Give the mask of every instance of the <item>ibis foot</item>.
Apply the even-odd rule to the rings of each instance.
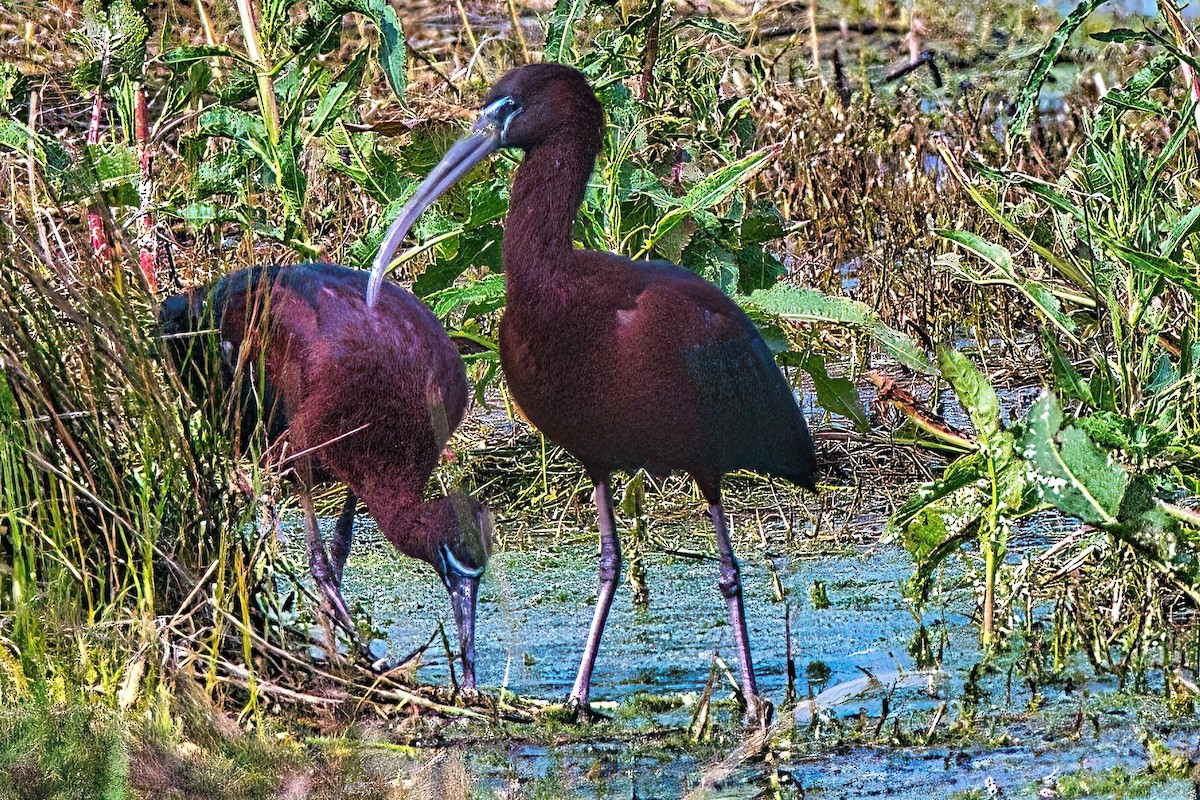
[[[765,731],[770,725],[773,716],[774,706],[766,696],[759,695],[746,697],[747,703],[743,723],[747,730],[758,730]]]
[[[611,717],[593,709],[588,702],[572,695],[568,700],[566,706],[568,717],[573,724],[596,724],[602,722],[611,721]]]
[[[323,598],[326,611],[339,626],[357,643],[357,635],[355,626],[347,606],[335,582],[328,578],[321,578],[314,576],[314,580]]]

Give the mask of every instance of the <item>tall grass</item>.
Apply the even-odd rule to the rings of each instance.
[[[214,686],[231,673],[221,667],[231,662],[250,670],[238,697],[246,708],[254,708],[251,630],[268,634],[265,612],[275,602],[270,547],[249,525],[252,509],[245,492],[230,485],[234,469],[219,407],[195,408],[165,360],[165,349],[156,332],[150,297],[79,252],[69,269],[57,275],[40,261],[36,248],[11,229],[4,231],[0,265],[0,508],[12,570],[0,576],[0,688],[7,697],[35,694],[53,701],[95,702],[127,708],[150,696],[167,669],[189,668]]]

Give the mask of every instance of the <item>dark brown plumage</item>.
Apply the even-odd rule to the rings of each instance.
[[[186,350],[202,340],[177,334],[219,329],[224,388],[239,387],[241,444],[244,450],[258,422],[260,404],[272,462],[289,470],[305,509],[309,559],[314,578],[339,622],[354,630],[338,588],[351,541],[356,501],[361,498],[384,534],[401,552],[432,564],[451,594],[463,649],[464,685],[474,687],[474,611],[477,585],[490,550],[490,517],[475,500],[460,494],[424,502],[423,491],[449,437],[463,418],[469,394],[461,358],[435,316],[415,297],[396,286],[389,286],[371,310],[364,301],[367,274],[327,263],[300,266],[245,269],[225,277],[215,285],[166,300],[159,319],[180,364],[188,361]],[[351,491],[327,557],[312,508],[311,489],[330,480],[344,483]],[[192,358],[185,374],[194,391],[211,391],[211,377],[194,372],[202,360]]]
[[[433,171],[387,236],[371,282],[376,287],[396,246],[416,216],[468,169],[499,146],[525,150],[525,158],[515,176],[503,241],[507,301],[500,329],[500,356],[512,395],[527,417],[550,438],[580,460],[597,486],[601,534],[601,585],[593,624],[570,702],[582,711],[587,709],[591,671],[619,573],[620,558],[608,480],[612,471],[644,469],[658,475],[681,469],[694,477],[710,505],[722,561],[719,586],[729,605],[750,718],[761,717],[744,618],[739,575],[721,505],[721,477],[732,470],[747,469],[781,477],[813,489],[814,451],[806,425],[792,391],[755,326],[741,309],[713,285],[689,271],[665,262],[633,261],[615,254],[574,249],[571,230],[603,139],[603,109],[581,72],[559,64],[520,67],[504,76],[488,94],[482,118]]]

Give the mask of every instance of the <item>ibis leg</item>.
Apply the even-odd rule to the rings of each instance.
[[[322,595],[334,619],[350,633],[354,632],[354,626],[347,608],[333,576],[333,572],[326,554],[311,496],[307,487],[301,487],[298,492],[305,515],[307,552],[310,569],[314,582]]]
[[[747,704],[746,717],[748,723],[763,723],[767,721],[760,712],[770,707],[759,697],[754,673],[747,626],[745,617],[739,566],[733,551],[723,507],[719,502],[710,507],[720,559],[719,589],[727,604],[740,670],[742,689]]]
[[[591,677],[600,643],[615,591],[620,579],[621,559],[620,543],[616,527],[608,476],[596,482],[595,496],[599,514],[600,542],[599,587],[596,606],[579,671],[567,705],[576,716],[590,715],[589,698]]]
[[[343,510],[336,523],[330,549],[331,566],[335,582],[340,587],[342,582],[344,566],[351,548],[357,507],[357,498],[353,492],[348,492]]]

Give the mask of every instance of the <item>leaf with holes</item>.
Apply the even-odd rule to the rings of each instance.
[[[1055,395],[1046,392],[1028,412],[1025,431],[1020,443],[1021,453],[1028,466],[1031,480],[1043,500],[1069,515],[1091,524],[1108,526],[1114,524],[1129,480],[1126,470],[1092,441],[1084,430],[1074,426],[1062,428],[1063,415]]]

